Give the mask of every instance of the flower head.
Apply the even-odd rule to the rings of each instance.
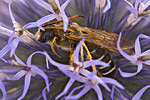
[[[49,0],[49,3],[51,4],[49,4],[42,0],[34,0],[35,2],[44,8],[52,13],[53,14],[47,15],[41,18],[35,22],[31,22],[25,25],[24,28],[29,28],[38,27],[43,30],[45,29],[42,27],[43,24],[48,22],[56,18],[58,20],[60,20],[62,17],[64,24],[64,31],[66,31],[68,26],[69,20],[68,22],[68,17],[66,16],[65,11],[64,11],[66,7],[69,3],[71,0],[67,0],[64,4],[60,6],[59,0]]]
[[[146,52],[141,53],[140,41],[138,40],[141,38],[150,39],[150,37],[149,37],[145,35],[141,34],[136,38],[135,43],[135,54],[133,55],[129,55],[124,52],[121,48],[120,45],[120,41],[122,33],[120,33],[117,43],[117,47],[122,56],[123,56],[128,60],[134,64],[138,66],[137,72],[133,73],[128,73],[121,71],[120,67],[119,69],[119,73],[120,71],[121,76],[126,77],[130,77],[134,76],[139,73],[142,69],[143,68],[143,64],[145,64],[150,65],[150,60],[148,59],[145,60],[144,58],[145,56],[149,56],[150,54],[150,50],[144,51]]]
[[[19,100],[23,99],[25,96],[29,88],[30,83],[31,79],[31,76],[36,76],[34,75],[38,74],[44,78],[48,92],[49,90],[49,80],[46,74],[36,66],[35,65],[31,65],[31,63],[32,55],[28,57],[26,64],[25,63],[20,60],[22,59],[19,59],[15,54],[15,58],[18,64],[19,63],[21,65],[25,67],[25,69],[20,71],[14,76],[11,78],[8,77],[8,80],[18,80],[24,76],[25,76],[25,80],[23,94],[17,99]]]
[[[150,1],[148,0],[135,0],[135,5],[133,5],[127,0],[123,0],[128,4],[130,5],[128,6],[127,7],[127,8],[131,13],[128,19],[128,23],[136,23],[142,19],[143,18],[148,19],[149,21],[149,17],[150,11],[148,10],[149,11],[145,11],[148,7],[150,5]]]

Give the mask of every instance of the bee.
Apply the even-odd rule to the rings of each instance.
[[[47,43],[51,45],[51,48],[54,54],[60,58],[62,58],[61,57],[58,51],[57,53],[54,48],[55,47],[59,48],[71,54],[72,52],[75,48],[80,40],[82,40],[82,38],[85,38],[85,42],[87,46],[88,48],[89,46],[89,51],[91,51],[91,54],[94,59],[98,59],[108,63],[110,64],[110,67],[105,68],[105,66],[99,66],[95,68],[99,71],[98,72],[99,76],[113,76],[116,68],[111,56],[109,53],[110,52],[115,53],[119,53],[117,46],[118,34],[113,33],[104,31],[80,26],[76,23],[69,24],[66,32],[64,32],[63,28],[63,24],[59,22],[62,22],[62,20],[59,21],[53,22],[45,24],[43,26],[45,30],[46,31],[43,31],[39,29],[35,36],[37,41],[39,41],[43,43]],[[129,40],[125,38],[121,38],[121,47],[126,53],[130,54],[132,53],[130,49],[134,47],[134,43],[133,43]],[[70,19],[74,17],[69,18]],[[77,17],[79,17],[78,15]]]

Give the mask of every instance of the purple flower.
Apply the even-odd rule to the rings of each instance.
[[[138,66],[137,72],[133,73],[128,73],[121,71],[120,67],[119,69],[118,69],[121,75],[121,76],[126,77],[130,77],[134,76],[139,73],[142,69],[143,68],[143,64],[145,64],[150,65],[150,60],[144,60],[144,56],[145,57],[149,55],[150,55],[150,50],[144,51],[146,52],[141,53],[140,41],[138,40],[141,38],[150,39],[150,37],[149,37],[145,35],[141,34],[136,38],[135,43],[135,54],[133,55],[129,55],[124,52],[121,48],[120,45],[120,41],[122,33],[120,33],[117,43],[117,47],[122,56],[123,56],[128,60],[134,64]]]
[[[2,100],[6,100],[7,93],[5,87],[0,79],[0,88],[2,92],[3,96]]]
[[[103,13],[107,12],[111,8],[111,3],[110,0],[107,0],[107,4],[106,4],[106,0],[95,0],[95,4],[98,9],[100,7],[101,9],[103,9]],[[106,5],[106,6],[105,5]],[[105,7],[104,7],[105,6]]]
[[[38,27],[43,30],[45,29],[42,27],[43,24],[48,22],[56,18],[58,20],[60,20],[62,17],[64,24],[64,31],[67,31],[68,23],[69,23],[68,18],[65,13],[65,11],[64,11],[66,7],[69,3],[71,0],[67,0],[64,4],[60,6],[59,0],[52,0],[52,1],[50,0],[50,4],[49,4],[42,0],[34,0],[35,2],[44,8],[52,13],[53,14],[47,15],[45,16],[35,22],[31,22],[25,25],[24,28],[29,28]]]
[[[144,87],[136,93],[136,95],[131,99],[134,100],[140,100],[141,97],[145,91],[149,88],[150,88],[150,85],[148,85]]]
[[[18,46],[18,45],[21,40],[25,42],[26,41],[30,42],[30,38],[26,35],[29,35],[29,33],[31,37],[31,33],[25,32],[22,31],[21,25],[17,22],[16,22],[11,10],[11,6],[12,0],[10,0],[9,3],[9,11],[10,15],[13,25],[14,29],[15,27],[14,31],[12,31],[8,29],[1,26],[0,28],[0,32],[1,31],[3,35],[10,36],[8,42],[8,43],[0,52],[0,58],[1,58],[10,51],[10,57],[12,57],[14,55],[15,51]]]
[[[44,100],[47,100],[46,93],[46,91],[47,87],[45,87],[42,91],[42,95]],[[52,84],[50,81],[49,86]]]
[[[127,9],[131,12],[130,17],[129,15],[127,22],[128,20],[129,25],[131,23],[135,24],[141,20],[143,18],[148,19],[148,21],[150,16],[148,15],[150,14],[149,11],[145,11],[150,4],[150,1],[148,0],[135,0],[135,5],[131,5],[133,4],[131,3],[127,0],[123,0],[127,3],[128,3],[129,6],[127,6]]]
[[[103,100],[103,98],[101,90],[99,86],[100,82],[99,84],[99,79],[101,79],[103,82],[112,84],[117,86],[122,89],[124,89],[124,87],[119,83],[115,80],[113,79],[104,77],[100,78],[98,77],[95,75],[96,71],[92,72],[92,73],[86,70],[84,70],[84,73],[86,73],[85,76],[87,77],[82,79],[82,80],[84,84],[84,85],[74,88],[72,92],[65,98],[70,100],[71,99],[78,99],[88,92],[90,89],[94,89],[97,94],[98,98],[98,100]],[[80,88],[81,88],[84,87],[78,94],[71,96],[75,90],[79,89]]]
[[[25,96],[29,88],[30,83],[31,79],[31,76],[36,76],[34,75],[38,74],[44,78],[48,92],[49,92],[49,80],[46,74],[36,66],[31,64],[32,56],[34,55],[30,55],[27,60],[26,65],[25,63],[20,60],[22,59],[19,59],[15,54],[15,58],[17,62],[18,63],[26,68],[24,69],[26,70],[23,70],[19,71],[16,75],[11,78],[8,77],[8,80],[18,80],[24,76],[25,76],[25,80],[23,93],[18,99],[18,100],[22,100]]]

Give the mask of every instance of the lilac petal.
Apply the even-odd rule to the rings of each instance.
[[[42,0],[34,0],[35,2],[47,10],[53,13],[54,14],[55,13],[52,8],[49,4]]]
[[[102,92],[101,91],[99,86],[97,85],[96,84],[93,88],[97,94],[98,98],[98,100],[103,100]]]
[[[128,4],[129,4],[131,8],[134,8],[132,4],[133,3],[131,3],[127,0],[123,0]]]
[[[124,57],[132,62],[135,62],[136,60],[137,59],[133,57],[128,55],[121,49],[120,45],[120,41],[122,33],[120,31],[119,37],[117,43],[117,47],[122,56],[124,56]]]
[[[21,40],[21,37],[19,37],[15,38],[12,42],[12,43],[10,55],[11,58],[13,56],[18,45],[20,40]]]
[[[7,77],[8,80],[18,80],[23,77],[26,73],[26,71],[24,70],[22,70],[20,71],[11,78]]]
[[[70,99],[68,100],[74,99],[78,99],[88,92],[91,88],[91,87],[87,85],[88,86],[85,86],[77,95],[69,96],[68,96],[64,99]]]
[[[115,88],[116,87],[112,86],[111,97],[112,100],[114,100],[114,94]]]
[[[59,14],[62,18],[63,20],[64,28],[64,32],[68,31],[67,30],[68,25],[69,21],[67,16],[66,16],[65,12],[63,12]]]
[[[138,66],[137,72],[133,73],[128,73],[121,71],[120,67],[119,69],[118,69],[120,73],[121,76],[124,77],[130,77],[134,76],[140,72],[142,70],[143,66],[140,62],[140,64]]]
[[[74,88],[69,94],[68,96],[70,96],[77,90],[85,86],[85,84]]]
[[[56,100],[60,98],[62,96],[66,94],[66,93],[73,84],[75,81],[75,79],[70,79],[65,88],[63,91],[64,92],[62,92],[55,98]]]
[[[147,65],[150,65],[150,60],[148,60],[146,61],[142,62]]]
[[[18,58],[15,54],[14,57],[15,55],[15,60],[21,65],[26,66],[26,64],[22,61],[20,60],[22,59]]]
[[[15,31],[13,31],[13,32],[8,40],[8,44],[11,48],[12,46],[12,42],[15,37]]]
[[[49,80],[47,76],[43,71],[36,67],[32,67],[31,70],[33,72],[38,74],[44,78],[47,88],[47,89],[49,93]]]
[[[85,38],[83,38],[76,47],[74,55],[74,63],[79,64],[80,66],[81,62],[79,62],[79,57],[80,49],[82,45],[82,44],[85,40]]]
[[[140,41],[139,42],[140,35],[136,38],[135,45],[135,54],[136,56],[140,56],[141,52]]]
[[[29,88],[31,79],[31,72],[28,72],[25,77],[25,80],[23,93],[18,99],[18,100],[22,100],[25,96]]]
[[[0,88],[2,92],[3,95],[3,99],[1,100],[6,100],[7,93],[5,87],[0,79]]]
[[[134,100],[140,100],[141,97],[145,91],[149,88],[150,88],[150,85],[148,85],[146,86],[136,93],[136,95],[131,99]]]
[[[46,86],[42,91],[42,96],[44,100],[47,100],[46,93]],[[49,86],[52,84],[50,81]]]
[[[0,33],[2,34],[10,37],[11,35],[12,32],[13,34],[13,31],[6,28],[0,25]]]
[[[140,10],[142,12],[149,7],[150,3],[150,1],[149,1],[143,6],[145,7],[141,7]]]
[[[16,22],[15,21],[14,17],[12,13],[11,6],[12,0],[9,0],[9,12],[12,22]]]
[[[144,52],[139,55],[142,56],[150,55],[150,50],[148,50]]]
[[[100,65],[104,66],[108,66],[110,65],[102,61],[97,60],[93,60],[91,61],[85,61],[84,64],[84,68],[86,68],[93,65]]]
[[[64,4],[61,5],[61,10],[64,11],[64,10],[68,4],[69,4],[71,0],[67,0]]]
[[[104,13],[110,9],[111,7],[111,5],[110,0],[107,0],[107,4],[103,11],[103,13]]]
[[[35,22],[31,22],[25,25],[23,28],[28,28],[26,29],[31,28],[38,27],[42,27],[43,24],[48,22],[56,18],[56,15],[54,14],[49,14],[51,15],[47,15],[41,18]],[[43,28],[42,29],[43,31]]]
[[[139,37],[142,38],[146,39],[150,39],[150,37],[146,35],[142,34],[140,34]]]
[[[124,89],[124,88],[120,83],[115,80],[111,78],[102,77],[101,79],[106,83],[109,83],[114,85],[122,89]]]
[[[10,48],[11,47],[7,44],[4,48],[3,47],[1,51],[0,49],[0,58],[1,58],[9,52]]]
[[[59,0],[55,0],[56,3],[58,8],[61,10]]]

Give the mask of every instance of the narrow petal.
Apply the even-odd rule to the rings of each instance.
[[[6,28],[0,25],[0,33],[2,34],[10,37],[11,35],[12,32],[13,34],[13,31]]]
[[[56,3],[58,8],[61,9],[60,6],[59,0],[55,0]]]
[[[67,0],[64,4],[61,5],[61,10],[64,11],[64,10],[68,4],[69,4],[71,0]]]
[[[85,84],[74,88],[69,94],[68,96],[70,96],[77,90],[84,87],[85,85]]]
[[[110,9],[111,7],[111,5],[110,0],[107,0],[107,4],[103,11],[103,13],[104,13]]]
[[[31,72],[28,72],[25,77],[25,80],[23,93],[18,99],[18,100],[22,100],[25,96],[29,88],[31,79]]]
[[[150,50],[146,50],[146,51],[140,54],[140,56],[143,56],[150,55]]]
[[[42,96],[44,100],[47,100],[46,93],[46,91],[47,87],[45,87],[42,91]],[[50,81],[49,86],[52,84]]]
[[[73,99],[77,100],[78,99],[88,92],[91,88],[91,87],[87,85],[88,86],[86,86],[76,95],[70,96],[66,96],[68,97],[64,98],[70,100]]]
[[[102,92],[101,91],[100,87],[97,85],[96,84],[93,88],[97,94],[98,98],[98,100],[103,100]]]
[[[50,5],[51,4],[49,4],[42,0],[34,0],[35,2],[47,10],[53,13],[55,13]]]
[[[43,24],[48,22],[56,18],[57,16],[54,14],[49,14],[51,15],[47,15],[41,18],[35,22],[31,22],[25,25],[23,28],[30,29],[28,28],[40,27],[38,28],[42,27]],[[43,31],[43,28],[42,29]]]
[[[145,5],[145,6],[140,9],[140,12],[142,12],[149,7],[150,3],[150,1],[148,1]]]
[[[5,87],[0,79],[0,88],[2,92],[3,95],[3,99],[1,100],[6,100],[7,93]]]
[[[122,56],[124,56],[124,57],[132,62],[135,62],[136,60],[137,59],[133,57],[129,55],[128,55],[121,49],[120,45],[120,41],[122,33],[120,31],[119,37],[117,43],[117,47]]]
[[[134,8],[132,4],[133,3],[131,3],[127,0],[123,0],[132,8]]]
[[[146,61],[142,62],[147,65],[150,65],[150,60],[148,60]]]
[[[112,86],[111,97],[112,100],[114,100],[114,96],[115,86]]]
[[[36,67],[32,67],[31,70],[33,72],[38,74],[44,78],[47,88],[47,89],[49,93],[49,80],[47,76],[43,71]]]
[[[63,20],[64,28],[64,32],[68,31],[67,30],[68,25],[69,21],[67,16],[66,16],[65,12],[63,12],[59,14]]]
[[[140,35],[136,38],[135,43],[135,54],[136,56],[140,56],[141,52],[140,41],[139,42]]]
[[[12,13],[11,6],[12,0],[9,0],[9,4],[8,8],[9,6],[9,11],[10,17],[12,21],[12,22],[16,22],[15,21],[14,17]]]
[[[18,58],[15,54],[14,57],[15,55],[15,60],[20,64],[24,66],[26,66],[26,64],[22,61],[20,60],[22,59]]]
[[[62,92],[55,98],[56,100],[60,98],[61,97],[66,94],[67,90],[68,91],[75,81],[74,79],[70,79],[66,86],[65,85],[65,89],[62,91],[64,92]]]
[[[140,64],[138,66],[137,72],[133,73],[128,73],[121,71],[120,67],[119,69],[118,69],[120,73],[121,76],[124,77],[130,77],[134,76],[140,72],[142,70],[143,66],[140,62]]]
[[[15,51],[18,46],[19,43],[21,39],[22,38],[18,37],[16,38],[12,41],[12,45],[11,49],[10,56],[11,57],[14,55]]]
[[[82,45],[82,44],[85,40],[85,38],[83,38],[76,47],[74,55],[74,63],[79,64],[80,66],[81,62],[79,62],[79,57],[80,49]]]
[[[122,89],[124,89],[124,88],[119,82],[114,79],[110,78],[103,77],[101,78],[105,83],[109,83],[118,87]]]
[[[0,50],[0,58],[2,58],[4,56],[9,52],[10,48],[8,44],[6,46]]]
[[[150,85],[148,85],[146,86],[136,93],[136,95],[131,99],[134,100],[140,100],[141,97],[145,91],[149,88],[150,88]]]
[[[91,61],[85,61],[84,64],[84,68],[86,68],[93,65],[100,65],[104,66],[108,66],[110,65],[102,61],[97,60],[93,60]]]
[[[20,71],[11,78],[7,77],[8,80],[18,80],[23,77],[26,73],[26,71],[24,70],[22,70]]]

